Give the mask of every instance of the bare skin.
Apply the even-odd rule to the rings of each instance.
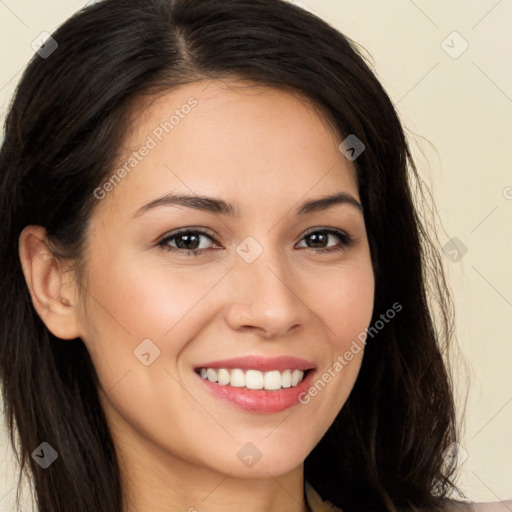
[[[298,216],[296,210],[303,202],[343,191],[360,202],[354,166],[337,148],[341,141],[320,114],[302,98],[289,92],[265,87],[237,88],[214,80],[185,85],[140,104],[119,159],[119,167],[151,137],[157,144],[100,200],[93,212],[87,238],[84,290],[80,290],[75,274],[50,257],[43,227],[27,226],[20,238],[20,256],[35,307],[48,328],[63,341],[81,336],[89,351],[101,382],[100,397],[119,453],[126,496],[126,512],[150,511],[215,512],[240,509],[249,512],[308,512],[304,494],[303,462],[326,432],[347,399],[357,377],[364,351],[360,351],[308,404],[298,404],[278,413],[263,414],[246,411],[209,393],[193,369],[198,363],[247,355],[273,356],[292,355],[313,362],[320,377],[371,322],[374,293],[374,278],[363,214],[347,202]],[[140,211],[145,205],[171,192],[214,197],[236,205],[240,215],[236,217],[182,206],[162,205]],[[180,228],[208,230],[208,235],[199,235],[201,255],[187,255],[176,237],[161,247],[157,244]],[[193,96],[198,103],[167,133],[158,141],[154,130]],[[161,352],[147,367],[133,353],[146,338]],[[235,250],[250,236],[263,251],[250,264]],[[324,234],[323,245],[311,243],[311,233],[325,233],[325,228],[341,230],[356,240],[348,247],[335,234]],[[251,468],[236,455],[251,442],[262,456]]]

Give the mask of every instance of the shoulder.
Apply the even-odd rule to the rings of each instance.
[[[460,501],[452,499],[445,499],[443,507],[443,512],[512,512],[512,499],[504,501],[494,502],[476,502]],[[306,500],[312,511],[313,512],[343,512],[333,505],[328,501],[324,501],[309,482],[305,481]]]
[[[508,500],[495,502],[466,502],[454,500],[450,500],[446,503],[445,512],[512,512],[512,499]]]
[[[305,489],[306,501],[309,507],[312,512],[342,512],[339,508],[335,507],[332,503],[328,501],[324,501],[317,492],[308,481],[305,481]]]

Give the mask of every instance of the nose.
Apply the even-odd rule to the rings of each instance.
[[[276,251],[265,250],[254,262],[248,263],[241,258],[237,258],[231,277],[230,288],[233,292],[232,301],[227,309],[226,320],[229,326],[236,331],[252,331],[266,339],[281,338],[287,335],[290,331],[298,329],[311,312],[301,298],[297,285],[296,273],[284,259],[283,254],[279,255]]]

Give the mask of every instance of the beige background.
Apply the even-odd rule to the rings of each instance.
[[[457,377],[459,403],[463,400],[470,380],[469,393],[462,444],[466,457],[460,467],[459,486],[474,501],[494,501],[512,498],[512,386],[511,359],[512,282],[510,264],[512,260],[512,73],[512,0],[305,0],[302,4],[370,51],[378,75],[393,100],[408,131],[412,148],[422,172],[431,185],[444,230],[439,234],[442,246],[456,236],[468,250],[457,263],[445,258],[454,295],[457,317],[457,336],[461,352],[453,369]],[[75,0],[0,0],[0,115],[2,119],[22,70],[33,54],[31,43],[42,31],[51,32],[86,2]],[[2,425],[0,436],[0,511],[11,511],[15,493],[12,460]]]

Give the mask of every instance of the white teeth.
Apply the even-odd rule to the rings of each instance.
[[[219,385],[225,385],[229,384],[230,380],[230,373],[225,369],[219,369],[217,373],[218,381]]]
[[[240,369],[233,369],[231,371],[229,384],[234,387],[245,387],[245,381],[246,381],[244,372]]]
[[[294,370],[291,376],[291,385],[294,386],[295,386],[302,380],[303,376],[303,372],[299,370]]]
[[[270,391],[293,387],[300,383],[304,376],[304,371],[296,369],[294,370],[288,369],[282,372],[275,370],[273,371],[263,372],[256,370],[228,369],[222,368],[216,370],[211,368],[201,368],[200,374],[203,379],[213,382],[218,382],[219,385],[229,385],[233,387],[245,387],[253,390],[264,389]]]
[[[207,371],[207,377],[209,381],[213,382],[217,382],[217,372],[213,369],[208,368]]]
[[[276,390],[282,388],[282,382],[281,373],[278,371],[271,371],[265,373],[264,378],[264,388],[268,390]]]
[[[291,387],[292,383],[291,374],[291,370],[285,370],[282,374],[281,381],[281,385],[283,388],[287,388]]]
[[[262,389],[264,386],[264,379],[262,371],[252,370],[247,370],[245,377],[246,377],[246,385],[247,389]]]

